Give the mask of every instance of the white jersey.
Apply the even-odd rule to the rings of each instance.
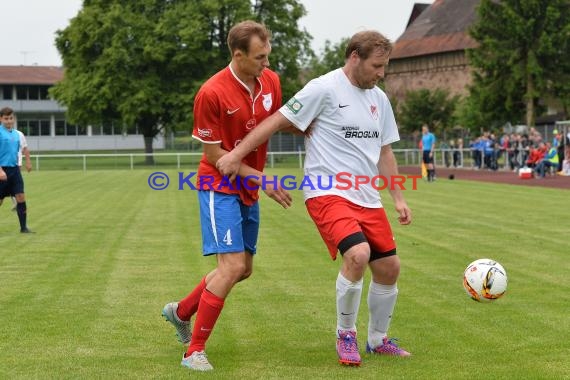
[[[22,166],[23,150],[25,148],[27,148],[27,141],[24,134],[21,131],[17,130],[15,131],[19,134],[20,140],[18,155],[18,166]]]
[[[379,192],[370,185],[361,185],[357,191],[354,185],[356,175],[365,176],[371,179],[379,174],[377,164],[380,157],[381,147],[399,140],[398,130],[390,103],[385,93],[377,87],[370,89],[362,89],[352,85],[342,69],[337,69],[311,81],[282,107],[279,111],[300,130],[305,131],[311,124],[312,132],[305,138],[306,156],[304,181],[309,180],[314,187],[302,185],[306,199],[324,195],[338,195],[360,206],[372,208],[382,208]],[[346,181],[350,181],[353,185],[348,190]]]

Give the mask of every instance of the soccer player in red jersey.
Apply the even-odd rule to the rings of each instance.
[[[263,120],[280,108],[282,95],[279,78],[275,72],[269,70],[270,33],[264,25],[251,21],[243,21],[231,28],[227,40],[232,59],[229,65],[205,82],[195,97],[193,137],[203,143],[204,153],[199,165],[197,183],[204,256],[217,255],[217,267],[205,276],[189,295],[180,301],[167,304],[162,311],[163,316],[175,326],[179,340],[189,345],[181,364],[193,370],[206,371],[213,369],[206,356],[205,345],[224,306],[224,301],[236,283],[249,277],[252,272],[259,226],[258,190],[255,185],[259,185],[266,158],[266,143],[246,156],[239,172],[240,177],[254,176],[260,180],[231,182],[220,174],[216,167],[217,160],[233,148]],[[291,200],[289,193],[277,184],[265,184],[263,189],[266,194],[286,208],[290,206]],[[196,313],[196,318],[190,333],[190,319]]]

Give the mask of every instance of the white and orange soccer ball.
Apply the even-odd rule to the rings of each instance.
[[[507,275],[506,271],[502,265],[496,261],[489,259],[478,259],[468,265],[464,272],[463,281],[463,285],[468,295],[474,300],[481,302],[493,301],[503,296],[507,288]]]

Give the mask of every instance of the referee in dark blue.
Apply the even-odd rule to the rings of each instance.
[[[6,196],[15,196],[17,202],[16,209],[19,220],[21,233],[32,233],[27,226],[27,208],[25,199],[23,179],[18,164],[18,155],[20,143],[20,138],[18,133],[13,129],[14,121],[14,113],[11,108],[5,107],[0,110],[0,205]]]

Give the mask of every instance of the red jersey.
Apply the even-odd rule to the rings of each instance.
[[[529,157],[527,160],[527,164],[536,164],[540,162],[544,157],[545,153],[545,151],[538,148],[536,148],[530,150]]]
[[[222,149],[230,151],[243,139],[248,132],[281,107],[282,97],[279,78],[276,73],[268,69],[264,69],[261,76],[257,80],[255,90],[252,95],[248,88],[233,72],[229,66],[213,76],[201,86],[195,98],[194,105],[194,116],[193,137],[205,144],[213,144],[220,143]],[[245,205],[252,205],[259,197],[258,191],[234,184],[230,185],[227,180],[223,180],[221,175],[215,166],[211,165],[204,154],[199,164],[197,185],[198,189],[212,190],[229,194],[239,194],[240,198]],[[244,158],[245,163],[259,171],[263,171],[266,159],[267,143],[264,143]]]

